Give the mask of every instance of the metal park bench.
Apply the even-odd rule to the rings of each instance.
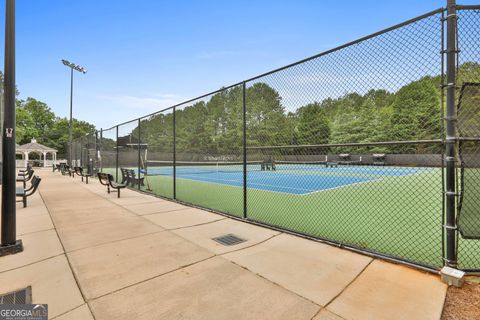
[[[18,175],[19,176],[25,176],[28,172],[32,171],[32,167],[30,163],[28,163],[26,169],[20,169]]]
[[[107,190],[110,195],[110,188],[118,190],[117,191],[117,197],[120,198],[120,189],[124,188],[128,185],[125,183],[119,183],[115,182],[113,176],[110,174],[106,173],[102,173],[98,172],[97,175],[101,184],[107,186]]]
[[[83,183],[83,179],[85,176],[86,180],[86,184],[88,184],[88,178],[93,176],[92,174],[86,173],[84,172],[82,167],[74,167],[74,172],[79,176],[81,176],[81,180]]]
[[[123,184],[127,183],[128,179],[127,169],[123,168],[120,168],[121,174],[122,174],[122,178],[121,183]]]
[[[70,177],[74,177],[75,172],[67,165],[65,164],[61,166],[61,171],[62,175],[69,175]]]
[[[131,169],[121,168],[122,177],[122,181],[121,183],[134,187],[137,185],[144,186],[144,177],[136,177],[135,170]]]
[[[26,182],[30,181],[32,179],[34,172],[34,171],[30,166],[29,170],[27,167],[27,171],[19,172],[19,174],[16,178],[16,182],[23,182],[23,188],[26,188]]]
[[[31,185],[29,188],[21,187],[17,187],[16,190],[16,197],[21,197],[22,199],[21,200],[17,200],[17,202],[23,202],[23,208],[27,207],[27,197],[28,197],[35,193],[36,189],[37,190],[41,180],[42,179],[37,176],[33,176],[31,183]]]

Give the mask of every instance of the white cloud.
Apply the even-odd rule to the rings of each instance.
[[[97,98],[104,100],[110,101],[119,106],[129,108],[142,109],[146,109],[152,111],[158,110],[170,107],[188,99],[181,96],[173,94],[153,94],[151,95],[142,96],[122,95],[106,95],[100,96]]]

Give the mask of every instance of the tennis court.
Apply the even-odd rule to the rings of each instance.
[[[407,256],[418,263],[426,265],[441,265],[441,234],[438,229],[442,216],[442,197],[441,168],[431,168],[390,166],[380,167],[364,165],[342,166],[331,168],[319,165],[290,165],[278,165],[275,171],[262,171],[255,166],[249,165],[247,171],[247,212],[249,220],[324,239],[337,239],[341,243],[380,252],[389,252],[394,256]],[[184,202],[240,217],[244,215],[243,173],[240,166],[227,168],[214,165],[207,168],[203,166],[179,166],[176,171],[176,199]],[[172,199],[174,190],[173,167],[150,167],[148,178],[149,191]],[[477,255],[463,256],[461,262],[463,266],[474,266],[480,257],[480,253]],[[462,243],[465,249],[470,250],[474,243]]]
[[[303,195],[359,184],[382,180],[386,177],[399,177],[433,170],[430,168],[396,167],[354,166],[327,167],[322,164],[303,164],[288,163],[277,165],[275,170],[261,170],[260,164],[247,164],[247,188],[261,190],[299,195]],[[236,163],[230,164],[222,162],[182,164],[176,170],[177,178],[238,187],[243,187],[243,165]],[[148,169],[148,175],[154,175],[173,176],[173,165],[164,167],[152,167]]]
[[[325,239],[337,239],[341,243],[380,252],[389,252],[394,256],[407,256],[424,265],[441,265],[441,233],[437,231],[442,215],[442,197],[441,168],[394,166],[351,165],[332,167],[316,164],[282,164],[277,166],[275,171],[261,169],[259,164],[247,164],[247,205],[248,219],[292,231]],[[239,217],[244,215],[243,167],[237,163],[229,165],[218,163],[196,165],[192,163],[181,163],[176,169],[175,193],[178,200]],[[152,166],[148,168],[147,182],[143,190],[173,199],[174,187],[173,166]],[[474,265],[480,256],[464,256],[461,262],[466,266]],[[388,242],[384,235],[396,240]]]
[[[438,266],[442,264],[442,235],[438,227],[442,220],[443,206],[442,167],[380,166],[359,164],[328,167],[324,164],[312,163],[278,163],[275,170],[262,170],[260,163],[248,162],[246,174],[246,207],[244,207],[243,164],[219,162],[177,162],[175,180],[171,161],[151,161],[148,167],[146,184],[141,190],[242,218],[247,211],[248,220],[323,239],[335,239],[340,243],[375,252],[389,252],[392,257],[410,257],[411,261],[426,266]],[[459,241],[459,251],[471,253],[459,256],[459,263],[465,268],[474,268],[480,259],[480,252],[476,249],[477,241]],[[477,169],[466,169],[466,175],[479,176],[470,173]]]
[[[119,168],[133,168],[137,176],[145,177],[145,185],[130,186],[164,197],[273,227],[423,267],[433,271],[446,264],[466,270],[480,270],[480,233],[477,222],[480,205],[476,192],[480,183],[480,151],[478,98],[480,88],[477,40],[480,15],[477,9],[463,8],[457,11],[461,22],[458,27],[461,57],[456,68],[450,66],[450,77],[458,79],[455,103],[445,98],[449,95],[445,70],[447,51],[451,56],[456,50],[442,50],[445,26],[445,9],[440,9],[358,41],[155,112],[96,132],[74,156],[84,164],[92,159],[102,171],[115,173],[117,180],[125,182]],[[455,139],[446,139],[448,131],[457,133]],[[272,164],[270,169],[255,161]],[[457,112],[457,119],[448,115]]]

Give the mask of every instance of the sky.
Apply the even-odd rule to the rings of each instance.
[[[139,117],[201,95],[310,56],[388,27],[446,5],[446,0],[359,1],[349,0],[336,1],[314,0],[228,0],[181,1],[145,0],[16,0],[16,80],[21,99],[33,97],[48,104],[57,116],[68,117],[70,88],[69,71],[61,62],[62,58],[83,66],[89,71],[85,74],[75,73],[73,117],[104,128]],[[4,37],[5,0],[0,0],[0,41],[3,49]],[[460,4],[475,4],[478,0],[464,0]],[[3,70],[4,52],[0,50],[1,69]]]

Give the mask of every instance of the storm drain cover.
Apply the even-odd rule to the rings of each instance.
[[[221,236],[211,239],[221,244],[226,246],[230,246],[238,244],[247,241],[235,235],[231,234],[228,234],[226,235]]]
[[[30,304],[31,302],[31,287],[28,287],[23,289],[8,293],[0,295],[0,304]]]

